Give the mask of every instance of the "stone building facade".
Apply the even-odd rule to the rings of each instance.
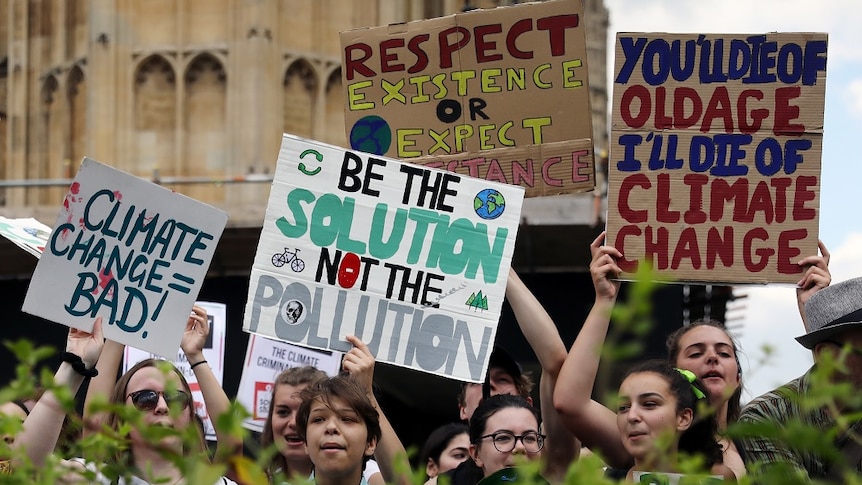
[[[85,155],[227,210],[230,216],[199,298],[227,303],[230,321],[241,321],[247,293],[248,278],[260,232],[282,131],[345,146],[339,31],[453,14],[471,8],[490,8],[511,4],[518,0],[0,0],[0,216],[34,218],[52,224],[70,181]],[[570,344],[580,327],[577,316],[587,314],[592,298],[588,246],[602,228],[591,224],[596,208],[592,194],[526,200],[513,263],[557,323],[564,341]],[[458,383],[382,365],[374,372],[390,385],[384,390],[423,413],[425,422],[418,426],[414,414],[389,416],[401,428],[424,438],[431,426],[458,418],[441,409],[439,397],[452,395],[450,411],[454,411]],[[608,153],[607,35],[608,13],[603,0],[547,0],[584,2],[595,153]],[[10,301],[22,301],[36,262],[4,238],[0,238],[0,292]],[[7,318],[5,338],[28,337],[45,344],[50,333],[56,347],[62,346],[66,335],[60,327],[14,310]],[[248,335],[233,324],[227,336],[225,388],[231,396],[236,390]],[[498,342],[534,371],[539,367],[510,314],[501,319]],[[668,324],[677,321],[683,295],[672,287],[656,309],[663,313],[654,320]],[[14,369],[16,361],[0,350],[0,369]],[[665,332],[657,332],[659,338],[646,346],[660,350]]]
[[[0,206],[6,215],[33,215],[50,224],[70,179],[85,155],[141,177],[158,179],[179,192],[230,210],[230,227],[260,226],[268,192],[256,183],[217,183],[173,184],[169,181],[253,179],[273,172],[282,131],[345,146],[338,31],[452,14],[470,8],[489,8],[514,2],[501,0],[0,0],[0,179],[7,181],[0,189]],[[608,14],[602,0],[584,0],[596,152],[607,148],[607,103],[606,62]]]

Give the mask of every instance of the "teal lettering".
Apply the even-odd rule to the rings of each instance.
[[[310,203],[315,200],[315,196],[309,191],[305,189],[294,189],[287,195],[287,205],[291,212],[296,223],[292,224],[283,216],[277,219],[275,223],[277,228],[281,231],[283,235],[289,238],[299,238],[307,232],[308,220],[301,206],[301,202]]]
[[[146,255],[142,254],[138,254],[135,258],[131,265],[130,271],[129,282],[133,283],[137,283],[139,287],[143,284],[146,274],[146,264],[148,263],[148,259]],[[140,265],[144,265],[144,268],[139,272],[137,271]]]
[[[163,279],[162,275],[158,273],[158,267],[169,267],[170,263],[166,261],[157,259],[153,261],[152,266],[148,274],[147,281],[146,279],[145,289],[152,292],[161,293],[163,289],[159,286],[153,285],[153,280],[158,281]]]
[[[178,256],[186,235],[189,233],[193,235],[198,233],[198,229],[193,228],[181,222],[176,222],[176,228],[180,231],[176,246],[175,246],[171,256],[171,260],[176,260]]]
[[[428,228],[429,224],[448,224],[449,219],[449,215],[441,215],[427,209],[411,208],[408,215],[409,219],[415,221],[417,225],[413,233],[413,238],[407,258],[407,264],[415,264],[419,259]]]
[[[113,274],[120,279],[125,279],[128,270],[134,254],[133,250],[127,255],[124,261],[121,261],[121,258],[118,246],[114,246],[111,251],[106,264],[105,269],[105,274]],[[116,268],[115,272],[112,268]]]
[[[383,241],[388,207],[386,204],[381,203],[376,206],[372,220],[369,244],[369,251],[372,256],[379,259],[388,259],[396,254],[399,248],[404,235],[408,212],[404,209],[397,209],[395,213],[395,217],[391,225],[392,229],[388,241]]]
[[[95,238],[94,234],[89,237],[86,241],[82,242],[83,237],[85,233],[80,231],[76,237],[75,241],[72,245],[67,257],[67,260],[71,261],[80,250],[81,253],[78,264],[83,265],[87,255],[89,252]]]
[[[59,238],[68,231],[74,234],[75,230],[75,225],[68,223],[64,223],[57,227],[57,229],[51,234],[50,243],[50,249],[53,254],[59,256],[63,256],[68,252],[69,248],[67,247],[60,249],[58,248],[57,243],[58,238]]]
[[[142,292],[134,287],[126,287],[125,289],[128,293],[123,309],[122,317],[116,321],[117,326],[122,330],[129,333],[134,333],[140,330],[146,321],[148,310],[147,301]],[[140,302],[141,310],[139,319],[137,323],[133,325],[126,323],[132,309],[132,304],[136,301]],[[112,320],[116,307],[116,302],[111,302],[112,308]],[[142,332],[142,338],[146,338],[148,332]],[[117,288],[115,286],[114,294],[116,295]],[[107,294],[107,288],[103,295]],[[100,297],[100,302],[103,300]]]
[[[202,265],[204,261],[201,259],[194,257],[194,252],[200,249],[204,250],[208,247],[202,240],[214,240],[213,236],[202,231],[196,234],[195,239],[189,248],[183,260],[183,261],[191,264]]]
[[[98,220],[98,223],[93,223],[90,216],[90,212],[93,205],[97,199],[103,196],[107,196],[110,202],[114,202],[114,195],[112,191],[106,189],[102,189],[94,194],[86,203],[83,216],[83,221],[84,225],[88,230],[97,231],[102,227],[104,220]]]
[[[103,266],[103,259],[106,247],[106,243],[104,239],[100,238],[91,249],[84,265],[88,267],[94,259],[99,259],[96,266],[99,271],[101,271]]]
[[[155,229],[158,224],[159,215],[157,214],[148,221],[147,220],[146,210],[142,210],[138,215],[138,216],[125,243],[128,248],[133,245],[138,234],[144,234],[144,241],[141,247],[141,251],[146,252],[154,233]]]
[[[63,306],[71,316],[83,316],[89,313],[95,302],[92,296],[92,292],[98,287],[98,279],[95,274],[86,272],[78,273],[79,281],[72,295],[70,302]],[[81,302],[85,303],[85,308],[79,309],[78,307]]]
[[[147,252],[151,256],[158,245],[162,246],[159,258],[165,258],[172,237],[175,229],[176,223],[173,219],[169,219],[161,225],[158,232],[155,236]]]

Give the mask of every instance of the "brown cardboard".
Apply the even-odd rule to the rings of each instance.
[[[525,189],[525,197],[553,196],[562,194],[592,191],[595,186],[595,168],[593,163],[592,140],[584,139],[500,149],[435,157],[431,156],[408,159],[412,163],[441,169],[477,178],[520,186]]]
[[[797,282],[802,275],[797,260],[817,253],[820,175],[825,95],[826,33],[712,34],[622,33],[617,35],[610,151],[607,242],[623,252],[623,277],[631,277],[639,262],[650,260],[659,277],[679,281],[739,283]],[[684,56],[677,69],[664,69],[677,63],[673,47],[684,53],[687,46],[693,46],[692,72],[686,76]],[[706,163],[709,145],[715,150],[709,160],[722,159],[724,163]],[[772,153],[781,153],[782,165],[776,165]],[[696,115],[697,98],[701,101],[701,116]],[[796,163],[785,163],[794,151]],[[746,68],[744,52],[747,45],[749,60]],[[758,166],[758,150],[765,155]],[[753,71],[751,59],[758,59]]]
[[[569,140],[592,140],[592,133],[583,6],[579,0],[561,0],[461,13],[441,18],[342,32],[342,78],[345,91],[345,119],[348,138],[353,149],[404,159],[506,149]],[[376,116],[378,122],[369,124],[368,116]],[[591,148],[588,163],[593,164]],[[568,191],[583,191],[579,186]]]

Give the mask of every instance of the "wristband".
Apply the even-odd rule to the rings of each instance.
[[[208,362],[206,360],[202,360],[202,361],[197,362],[191,365],[190,368],[190,369],[194,369],[197,366]]]
[[[90,369],[87,369],[81,357],[71,352],[64,352],[62,355],[62,360],[70,364],[75,371],[80,375],[86,378],[96,377],[98,374],[98,370],[94,367]]]

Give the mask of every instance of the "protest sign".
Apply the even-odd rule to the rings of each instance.
[[[246,331],[313,348],[346,351],[352,347],[343,337],[354,334],[365,341],[377,360],[475,383],[483,379],[501,309],[523,201],[523,188],[484,181],[284,135],[268,206],[252,271],[244,324]]]
[[[253,431],[262,432],[268,415],[271,403],[275,379],[282,371],[297,367],[312,366],[331,376],[336,375],[340,369],[342,354],[338,352],[318,351],[258,336],[253,334],[249,340],[242,374],[236,399],[251,415],[243,421],[243,426]]]
[[[428,156],[410,159],[409,162],[428,167],[439,168],[476,178],[520,186],[525,189],[525,197],[551,196],[567,193],[592,191],[595,185],[595,169],[592,156],[592,143],[590,139],[578,140],[505,148],[472,153],[464,153],[442,156]]]
[[[658,275],[676,280],[736,283],[797,282],[802,268],[795,263],[803,257],[817,254],[820,174],[825,95],[827,34],[663,34],[621,33],[617,34],[608,203],[608,242],[624,254],[618,263],[625,273],[634,273],[639,262],[650,261]]]
[[[587,166],[559,178],[561,184],[548,183],[542,176],[535,179],[538,189],[527,194],[542,195],[589,191],[595,185],[591,114],[582,1],[564,0],[472,11],[439,18],[341,32],[341,38],[346,130],[352,149],[402,159],[465,153],[463,160],[489,156],[483,152],[494,149],[502,174],[517,161],[527,165],[523,152],[508,151],[516,147],[579,140],[578,150],[587,150],[576,161]],[[499,181],[503,177],[492,170],[488,179]],[[588,187],[580,176],[589,176]]]
[[[39,258],[44,250],[51,232],[51,228],[32,218],[11,219],[0,216],[0,234],[31,254]]]
[[[219,384],[223,385],[226,320],[226,304],[220,303],[199,301],[194,304],[206,309],[210,330],[203,351],[203,356]],[[180,349],[171,361],[183,375],[191,388],[195,412],[203,419],[206,438],[211,441],[216,439],[215,431],[194,373],[186,356]],[[151,358],[161,358],[160,356],[135,348],[126,346],[124,353],[123,373],[127,372],[131,367],[143,360]]]
[[[89,331],[97,314],[104,317],[103,327],[106,338],[168,358],[175,355],[191,309],[227,220],[225,212],[90,159],[85,158],[67,194],[44,252],[37,265],[24,302],[23,311],[72,327]]]

